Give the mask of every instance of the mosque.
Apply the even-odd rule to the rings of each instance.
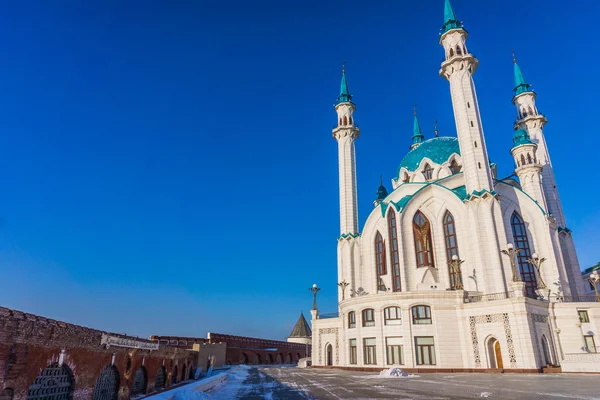
[[[489,160],[474,80],[479,61],[468,49],[468,34],[449,2],[445,0],[444,19],[439,41],[446,55],[438,73],[449,82],[457,136],[424,138],[415,112],[412,145],[400,163],[389,188],[381,184],[372,210],[361,230],[358,225],[355,143],[361,133],[354,120],[355,105],[344,72],[336,106],[337,124],[332,136],[338,143],[340,202],[340,234],[338,240],[338,313],[321,315],[315,305],[312,311],[312,365],[381,369],[396,365],[406,369],[445,371],[511,370],[515,372],[536,372],[551,368],[574,372],[600,372],[600,351],[598,336],[600,325],[600,304],[597,292],[590,294],[581,273],[571,231],[567,226],[544,133],[546,118],[536,107],[537,95],[525,79],[518,64],[514,62],[514,104],[517,114],[512,141],[505,145],[514,159],[514,174],[507,178],[498,177],[496,165]],[[598,274],[590,285],[596,289]]]

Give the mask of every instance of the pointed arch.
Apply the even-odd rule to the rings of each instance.
[[[526,164],[525,158],[523,154],[522,153],[520,159],[521,163],[521,167],[522,166]]]
[[[387,274],[387,270],[385,248],[385,243],[383,237],[378,231],[375,239],[375,243],[376,265],[378,281],[383,276]]]
[[[388,234],[390,250],[391,259],[392,275],[392,291],[401,291],[400,269],[399,260],[398,238],[396,214],[391,206],[388,215]]]
[[[422,170],[425,180],[427,180],[428,181],[432,179],[433,173],[433,168],[428,164],[430,163],[425,163],[423,167],[423,172]]]
[[[459,45],[457,45],[456,48],[456,54],[458,55],[462,55],[462,51]]]
[[[432,242],[431,225],[429,221],[421,211],[417,211],[413,219],[413,227],[415,250],[418,268],[423,267],[435,267],[433,255]]]
[[[535,114],[531,106],[528,107],[529,115],[535,115]]]
[[[74,389],[74,376],[71,369],[65,364],[60,365],[56,362],[43,369],[39,376],[37,377],[29,388],[27,394],[27,400],[44,400],[48,399],[63,400],[72,400]]]
[[[453,159],[450,164],[450,169],[452,174],[456,174],[460,172],[462,168],[455,159]]]
[[[533,161],[532,160],[531,154],[529,153],[527,153],[527,164],[532,164]]]
[[[405,171],[404,170],[403,175],[402,182],[404,183],[408,183],[410,179],[409,174]]]
[[[96,382],[93,395],[93,400],[118,400],[118,394],[120,379],[118,369],[113,365],[109,365],[104,368],[101,372]]]
[[[343,124],[344,126],[348,124],[348,121],[347,116],[344,116],[343,119]]]
[[[450,211],[446,211],[443,220],[444,233],[447,259],[449,271],[450,283],[450,289],[456,289],[462,287],[462,276],[450,266],[449,262],[451,261],[453,256],[459,257],[455,220]]]
[[[515,248],[520,250],[517,256],[517,262],[522,280],[525,284],[528,297],[535,297],[535,289],[537,289],[537,281],[535,272],[532,265],[527,262],[527,260],[531,259],[531,248],[529,242],[525,223],[517,211],[514,211],[511,217],[511,225]]]
[[[451,59],[454,55],[454,51],[453,48],[450,48],[449,52],[449,56]]]

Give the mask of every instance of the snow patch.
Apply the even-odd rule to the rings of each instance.
[[[482,398],[487,398],[492,394],[488,392],[483,392],[481,393],[480,393],[479,397]]]
[[[390,378],[410,378],[417,377],[419,376],[413,374],[409,374],[405,372],[401,369],[399,368],[389,368],[391,369],[386,369],[380,372],[379,377]]]

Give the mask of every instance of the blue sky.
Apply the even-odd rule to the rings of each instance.
[[[410,143],[413,106],[416,102],[425,136],[433,136],[433,121],[438,119],[440,135],[456,135],[447,81],[437,75],[443,52],[437,41],[443,14],[443,1],[200,1],[33,1],[0,3],[0,270],[2,279],[1,305],[100,329],[142,336],[153,334],[203,336],[209,331],[284,339],[302,310],[308,313],[312,300],[308,288],[315,281],[322,287],[320,302],[322,313],[336,311],[336,240],[339,228],[336,142],[331,137],[342,60],[346,60],[349,84],[357,107],[356,119],[362,135],[357,144],[359,207],[361,225],[369,214],[381,173],[387,187]],[[600,140],[596,134],[599,84],[596,69],[599,60],[590,31],[600,13],[600,3],[590,1],[503,1],[453,0],[455,11],[470,33],[469,48],[481,61],[476,81],[490,159],[498,163],[500,176],[511,174],[510,148],[515,110],[512,104],[512,48],[526,77],[538,94],[538,107],[550,119],[545,131],[569,227],[573,229],[582,268],[600,261],[595,240],[600,234],[600,210],[580,204],[593,204],[600,194],[594,169]]]

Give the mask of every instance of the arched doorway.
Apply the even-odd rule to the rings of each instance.
[[[119,374],[117,368],[113,365],[111,365],[106,367],[102,370],[100,375],[97,380],[93,396],[93,400],[118,400],[119,378]]]
[[[549,344],[545,335],[542,335],[541,341],[542,343],[542,347],[544,360],[543,360],[546,365],[552,365],[553,363],[549,346]]]
[[[326,347],[326,365],[331,366],[333,365],[333,349],[331,344],[328,344]]]
[[[181,377],[180,381],[182,382],[186,380],[187,365],[184,363],[181,375]]]
[[[273,364],[274,362],[273,363],[273,358],[272,354],[268,354],[267,356],[268,358],[268,362],[269,364]]]
[[[256,353],[255,358],[254,364],[258,365],[262,364],[262,359],[260,355],[261,354]]]
[[[29,388],[27,396],[27,400],[43,400],[47,399],[58,400],[71,400],[73,396],[73,387],[74,379],[70,368],[65,364],[59,365],[58,363],[54,363],[44,369]]]
[[[496,369],[503,369],[503,363],[501,351],[500,342],[496,338],[492,337],[488,340],[487,348],[489,363],[489,368]]]
[[[132,388],[131,391],[131,397],[141,394],[145,394],[146,390],[147,382],[147,373],[145,367],[141,366],[136,371],[134,375]]]

